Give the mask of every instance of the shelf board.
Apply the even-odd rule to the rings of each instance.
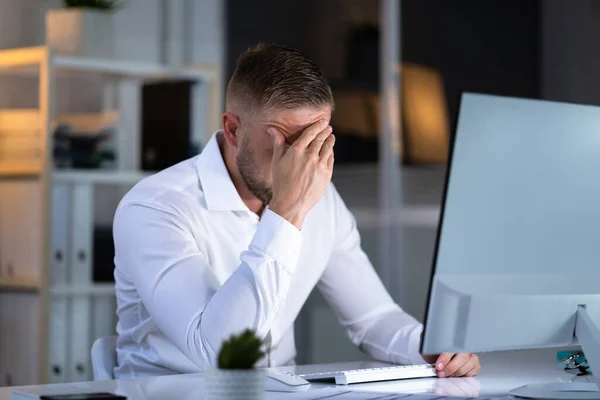
[[[218,72],[216,66],[211,64],[186,66],[175,68],[155,62],[115,59],[104,59],[52,54],[50,58],[52,67],[58,72],[64,72],[68,73],[77,72],[86,75],[102,75],[143,79],[185,78],[189,79],[214,80]],[[22,75],[36,75],[39,71],[39,66],[46,58],[46,54],[49,50],[46,46],[13,49],[0,51],[0,72],[9,74]]]
[[[143,179],[153,174],[152,173],[140,171],[122,171],[100,170],[55,170],[52,174],[52,179],[54,183],[85,183],[96,184],[119,185],[134,185]]]
[[[348,207],[356,219],[359,228],[376,228],[382,226],[384,222],[393,224],[397,226],[409,227],[428,228],[432,229],[437,228],[440,215],[440,207],[435,205],[419,206],[409,205],[411,206],[398,207],[390,217],[382,216],[380,210],[374,207]]]
[[[159,63],[139,61],[133,61],[113,59],[102,59],[88,58],[73,56],[57,56],[54,57],[53,66],[59,70],[85,72],[112,75],[127,77],[148,79],[157,78],[184,78],[210,80],[214,78],[216,70],[214,66],[208,66],[186,67],[179,69],[172,68]]]
[[[40,291],[41,285],[36,281],[32,279],[16,279],[0,278],[0,291],[23,292],[31,292],[35,293]]]
[[[97,284],[85,285],[55,285],[50,288],[50,294],[55,297],[76,296],[115,296],[115,283],[95,283]]]
[[[42,171],[41,166],[39,162],[0,162],[0,177],[18,177],[37,176],[41,175]]]
[[[46,55],[47,49],[44,45],[39,47],[29,47],[4,50],[0,51],[0,68],[11,68],[35,65],[42,63]]]

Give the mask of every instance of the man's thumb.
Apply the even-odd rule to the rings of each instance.
[[[279,160],[284,155],[285,151],[285,138],[277,129],[270,127],[267,131],[272,138],[273,146],[273,160]]]

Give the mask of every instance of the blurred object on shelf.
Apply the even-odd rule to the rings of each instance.
[[[114,11],[123,6],[124,0],[61,0],[65,8],[85,8],[93,10],[106,11]]]
[[[0,110],[0,164],[13,163],[33,163],[37,162],[41,159],[42,151],[40,145],[40,118],[38,110],[34,109],[8,109],[4,110]]]
[[[71,130],[84,134],[92,134],[107,129],[116,127],[119,121],[119,112],[115,110],[111,110],[99,113],[85,113],[63,114],[57,116],[54,121],[55,125],[66,125],[70,126]]]
[[[446,164],[448,159],[450,131],[448,111],[443,80],[439,72],[431,68],[415,64],[403,63],[401,67],[401,74],[403,138],[403,146],[404,162],[410,164]]]
[[[332,84],[335,104],[335,110],[332,116],[331,122],[336,138],[336,163],[353,163],[376,162],[378,153],[379,111],[379,99],[376,91],[362,89],[356,85],[352,87],[348,85]]]
[[[111,168],[115,159],[115,153],[106,142],[112,137],[118,121],[118,114],[115,110],[103,113],[93,114],[75,114],[61,115],[56,118],[54,132],[55,139],[54,158],[56,168],[92,169],[105,168]]]
[[[105,59],[113,58],[115,54],[115,31],[114,12],[119,9],[123,2],[112,0],[63,0],[64,8],[46,11],[46,40],[49,47],[58,54],[72,56],[91,57]]]
[[[411,64],[403,64],[401,73],[402,85],[402,151],[404,164],[419,165],[445,165],[448,157],[450,124],[442,77],[438,72],[430,68]],[[332,86],[335,103],[335,110],[332,116],[331,124],[336,135],[336,163],[346,163],[376,162],[378,158],[378,145],[380,110],[379,93],[371,88],[368,82],[334,82]]]
[[[54,131],[55,141],[54,156],[56,168],[90,169],[107,168],[111,167],[106,162],[115,160],[114,151],[102,148],[103,143],[110,137],[112,132],[107,130],[92,135],[88,134],[84,135],[71,131],[69,127],[65,125],[61,125]]]
[[[159,171],[199,154],[199,147],[193,142],[195,129],[199,127],[198,121],[194,121],[194,110],[199,107],[194,94],[196,82],[187,80],[148,82],[143,85],[141,91],[141,158],[140,163],[143,171]]]

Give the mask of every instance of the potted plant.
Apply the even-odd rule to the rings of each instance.
[[[218,368],[207,369],[206,376],[207,399],[214,400],[236,399],[253,400],[260,400],[264,398],[266,375],[264,370],[254,368],[255,364],[263,357],[264,353],[261,348],[262,344],[252,330],[247,330],[238,335],[234,335],[228,340],[224,342],[218,356]]]
[[[48,11],[46,15],[46,42],[49,47],[58,54],[98,58],[114,58],[114,29],[113,12],[121,5],[122,1],[116,0],[63,0],[64,8]]]

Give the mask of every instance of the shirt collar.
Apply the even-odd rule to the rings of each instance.
[[[219,147],[217,136],[223,132],[218,130],[213,135],[198,157],[196,164],[196,168],[208,210],[237,211],[248,211],[247,207],[239,195],[229,175]]]

